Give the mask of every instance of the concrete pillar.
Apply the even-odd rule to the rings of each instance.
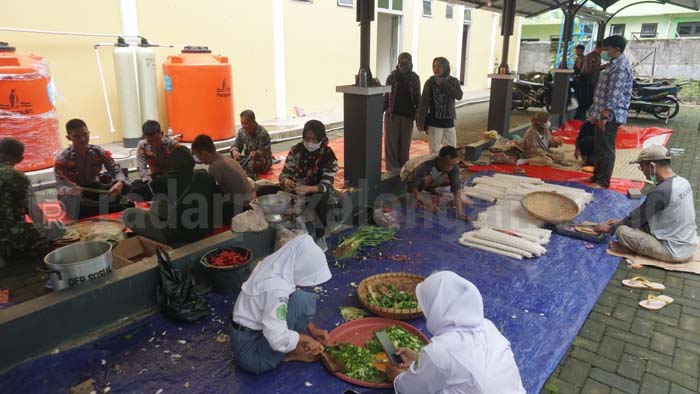
[[[457,34],[457,50],[454,65],[455,75],[458,79],[461,71],[462,66],[462,45],[464,29],[464,5],[455,5],[452,14],[456,16]],[[466,86],[466,80],[465,83]]]
[[[412,59],[416,73],[419,69],[419,51],[420,29],[420,25],[422,14],[422,7],[423,5],[422,0],[413,0],[413,23],[412,42],[411,51]]]
[[[488,62],[488,66],[487,68],[488,72],[492,72],[494,70],[496,42],[497,33],[498,29],[498,19],[499,15],[493,12],[492,17],[492,25],[490,42],[490,46]],[[491,85],[491,79],[489,79],[488,82],[489,88]]]
[[[349,86],[337,86],[336,92],[343,93],[344,101],[344,154],[346,158],[344,172],[347,185],[362,189],[362,193],[368,196],[370,204],[373,201],[381,176],[383,104],[384,94],[391,91],[391,87],[384,86],[378,87],[359,87],[351,85]]]
[[[275,117],[278,119],[283,119],[287,117],[286,86],[285,38],[284,25],[284,0],[272,0],[272,17],[273,39],[273,54],[274,76]]]
[[[519,69],[519,59],[521,47],[522,27],[522,23],[523,17],[518,17],[516,22],[515,35],[514,39],[516,47],[515,58],[513,62],[512,61],[513,65],[512,69],[517,73]]]

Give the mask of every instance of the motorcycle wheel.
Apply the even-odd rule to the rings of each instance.
[[[662,99],[661,103],[670,105],[668,116],[668,120],[674,118],[678,113],[680,109],[680,105],[677,99],[673,97],[669,96]],[[666,119],[667,112],[665,108],[655,107],[650,111],[653,116],[659,119],[664,120]]]

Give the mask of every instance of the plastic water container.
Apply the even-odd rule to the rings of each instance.
[[[181,54],[176,56],[169,56],[163,66],[165,91],[169,125],[179,133],[182,133],[182,141],[191,142],[199,134],[207,134],[214,140],[222,140],[234,137],[235,133],[235,124],[231,65],[227,57],[212,55],[210,50],[206,47],[194,47],[188,46],[183,49]]]

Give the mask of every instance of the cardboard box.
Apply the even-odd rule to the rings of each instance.
[[[161,247],[166,252],[172,251],[171,247],[141,236],[135,236],[119,242],[112,250],[113,264],[113,270],[119,269],[155,255],[157,247]]]

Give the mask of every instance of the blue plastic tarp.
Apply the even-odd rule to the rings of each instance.
[[[456,241],[462,233],[472,229],[470,224],[455,220],[453,210],[447,214],[433,214],[418,210],[415,216],[404,207],[404,218],[397,239],[366,252],[367,258],[343,260],[344,267],[329,260],[334,278],[321,286],[316,324],[331,329],[341,322],[338,307],[343,306],[360,306],[352,283],[358,283],[367,276],[388,271],[411,272],[426,275],[439,270],[452,270],[475,283],[483,295],[485,313],[512,343],[512,348],[528,393],[538,393],[569,347],[599,296],[615,271],[621,259],[605,254],[606,244],[600,244],[591,249],[586,249],[583,241],[553,235],[545,255],[537,259],[517,260],[461,246]],[[17,393],[65,393],[71,387],[89,378],[94,378],[101,390],[109,386],[112,393],[164,393],[342,393],[350,387],[362,393],[385,392],[354,387],[332,376],[319,364],[286,363],[273,371],[260,375],[247,374],[237,369],[228,342],[219,335],[227,333],[226,323],[236,297],[210,294],[209,299],[212,315],[197,324],[181,325],[168,321],[161,315],[155,315],[88,344],[26,362],[0,376],[0,392]],[[594,192],[595,198],[578,219],[600,221],[613,217],[622,217],[637,204],[618,193],[602,190]],[[412,263],[382,260],[379,253],[384,256],[396,254],[411,256]],[[469,212],[474,216],[488,204],[476,202]],[[410,323],[425,331],[424,320],[418,319]],[[573,183],[566,186],[582,187]]]

